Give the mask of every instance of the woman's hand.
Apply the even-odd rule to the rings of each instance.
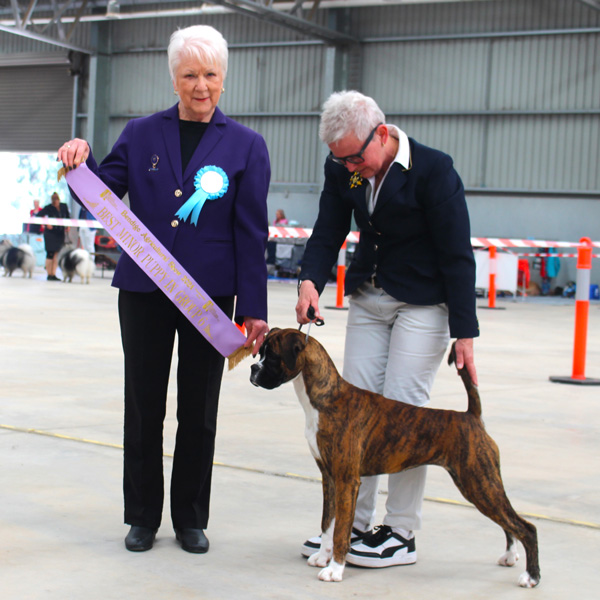
[[[456,355],[456,367],[459,369],[466,367],[469,374],[474,385],[478,385],[477,375],[475,367],[474,358],[473,339],[465,338],[461,339],[457,339],[455,347]]]
[[[75,138],[66,142],[58,149],[57,160],[62,162],[64,166],[68,169],[76,168],[80,164],[86,160],[90,153],[89,144],[84,139]]]
[[[250,317],[244,317],[244,324],[246,329],[247,337],[244,347],[247,348],[254,346],[251,355],[256,356],[263,342],[265,337],[269,330],[268,324],[262,320]]]
[[[313,282],[309,280],[303,280],[299,288],[299,295],[296,307],[297,322],[300,324],[305,324],[321,318],[318,305],[319,295]],[[307,312],[311,305],[314,309],[314,316],[312,319],[307,316]]]

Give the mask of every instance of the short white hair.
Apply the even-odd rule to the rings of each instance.
[[[385,123],[385,115],[373,99],[356,91],[352,90],[333,93],[324,103],[320,121],[319,134],[321,140],[328,145],[336,142],[351,134],[355,135],[358,140],[366,139],[375,126],[381,123]]]
[[[228,65],[228,49],[227,42],[219,31],[209,25],[196,25],[176,30],[171,36],[168,48],[168,63],[171,80],[175,81],[175,74],[182,58],[192,56],[209,65],[218,65],[222,68],[223,79],[225,79]]]

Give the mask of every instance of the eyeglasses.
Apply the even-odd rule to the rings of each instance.
[[[346,163],[355,164],[360,164],[364,161],[363,154],[372,140],[375,133],[377,129],[383,123],[378,123],[378,125],[374,127],[365,141],[358,153],[346,156],[346,157],[335,157],[331,151],[327,157],[334,162],[341,165],[345,165]]]

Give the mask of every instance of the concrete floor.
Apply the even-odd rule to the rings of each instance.
[[[417,534],[418,564],[409,567],[372,570],[347,567],[343,583],[323,583],[300,555],[301,542],[319,531],[321,499],[318,471],[303,437],[304,417],[291,385],[269,392],[249,385],[250,358],[223,377],[209,537],[212,549],[205,556],[184,553],[175,542],[167,510],[153,551],[140,554],[126,552],[122,541],[128,529],[122,522],[122,361],[116,309],[117,291],[110,287],[110,274],[97,274],[90,285],[47,282],[43,271],[37,271],[31,281],[18,275],[0,280],[0,597],[9,600],[48,599],[336,599],[340,598],[455,599],[598,599],[600,592],[600,387],[550,383],[549,375],[571,375],[574,303],[558,299],[498,300],[499,310],[479,310],[482,335],[476,342],[476,357],[486,426],[501,449],[504,481],[514,507],[538,526],[542,583],[533,591],[516,586],[523,564],[507,570],[494,564],[504,549],[504,535],[496,525],[465,504],[444,470],[430,467],[424,510],[424,529]],[[271,326],[294,327],[295,284],[289,281],[269,283]],[[341,368],[346,311],[325,308],[326,326],[311,329]],[[466,396],[454,370],[442,365],[435,384],[432,406],[465,410]],[[600,305],[590,305],[586,376],[600,378]],[[170,391],[165,432],[165,474],[168,483],[175,426],[174,390]],[[321,306],[335,306],[335,287],[326,288]]]

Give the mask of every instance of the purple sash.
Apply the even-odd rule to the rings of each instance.
[[[81,201],[121,247],[167,296],[182,313],[220,354],[231,359],[231,355],[245,343],[246,338],[238,328],[209,297],[169,252],[118,197],[83,163],[78,167],[66,173],[67,182]],[[243,349],[244,354],[249,354],[251,349]]]

